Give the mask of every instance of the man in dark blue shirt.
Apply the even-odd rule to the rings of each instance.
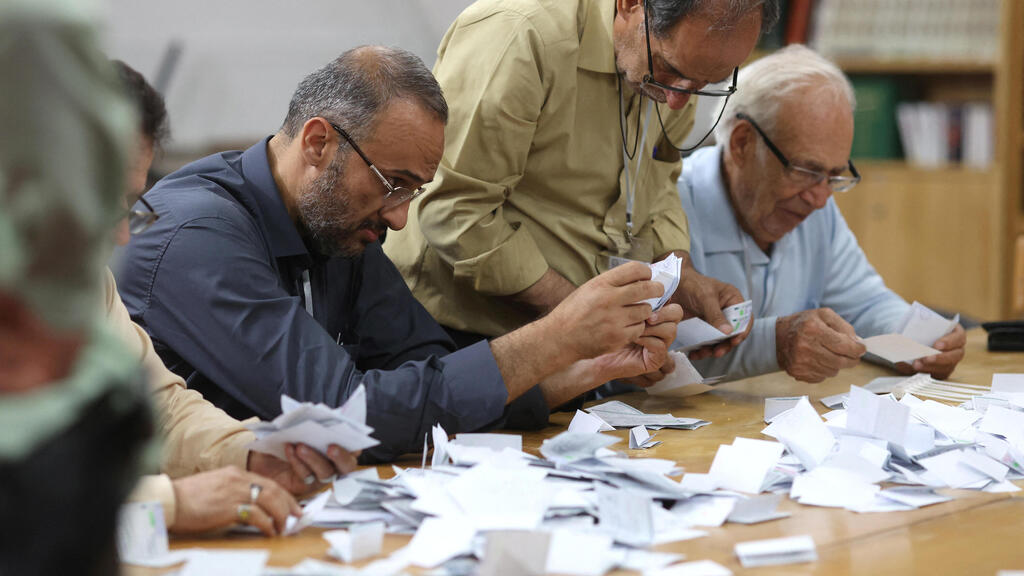
[[[382,445],[369,451],[371,458],[386,459],[421,448],[425,432],[437,422],[450,432],[479,430],[515,419],[543,426],[549,410],[610,379],[660,372],[682,311],[675,304],[653,313],[642,300],[662,295],[645,265],[622,266],[588,282],[547,316],[508,335],[457,351],[446,334],[414,299],[396,269],[383,253],[378,239],[389,229],[403,228],[413,191],[432,179],[443,152],[447,107],[435,80],[417,57],[400,50],[364,46],[350,51],[303,80],[294,95],[281,131],[247,150],[222,153],[199,160],[161,180],[146,197],[160,217],[149,233],[132,241],[118,282],[133,319],[149,332],[165,364],[233,416],[271,418],[280,412],[280,394],[338,406],[363,382],[367,387],[368,421]]]

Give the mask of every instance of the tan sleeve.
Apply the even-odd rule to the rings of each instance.
[[[171,479],[166,475],[147,475],[140,478],[129,497],[128,502],[148,502],[155,501],[160,503],[163,509],[165,522],[168,529],[172,528],[176,520],[176,499]]]
[[[132,321],[117,293],[113,275],[107,269],[107,317],[123,341],[137,353],[149,377],[158,420],[158,428],[164,444],[160,471],[174,478],[233,465],[247,470],[248,444],[255,440],[255,436],[239,422],[204,399],[200,393],[187,389],[184,381],[165,367],[153,348],[152,343],[146,332]]]

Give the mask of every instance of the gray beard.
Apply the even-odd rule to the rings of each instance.
[[[324,256],[333,257],[352,257],[360,255],[365,247],[355,237],[355,228],[352,222],[350,201],[346,189],[338,189],[338,183],[342,180],[343,172],[340,160],[336,158],[328,167],[325,172],[316,178],[300,196],[298,203],[300,230],[304,238],[312,243],[317,252]]]

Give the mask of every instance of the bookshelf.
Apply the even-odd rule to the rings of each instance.
[[[953,103],[986,102],[992,106],[994,130],[993,161],[986,168],[976,169],[955,163],[933,168],[921,168],[900,158],[855,160],[865,180],[849,194],[835,196],[838,204],[868,257],[890,287],[908,299],[982,320],[1024,317],[1024,0],[998,0],[998,29],[994,55],[988,58],[947,56],[931,58],[922,55],[890,56],[883,54],[830,55],[857,84],[859,78],[894,80],[900,87],[900,99]],[[922,2],[942,0],[904,0]]]

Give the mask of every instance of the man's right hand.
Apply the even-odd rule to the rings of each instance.
[[[776,340],[777,358],[779,367],[798,380],[815,383],[836,375],[842,369],[855,366],[866,352],[866,347],[858,340],[853,327],[832,310],[827,308],[820,308],[778,318],[776,324]]]
[[[174,525],[168,528],[175,533],[198,533],[225,528],[239,522],[238,505],[250,506],[248,524],[255,526],[267,536],[279,535],[284,531],[288,516],[301,516],[302,510],[293,497],[279,485],[271,479],[232,466],[173,480],[176,503],[176,512]],[[253,483],[261,488],[255,501],[251,500]]]
[[[645,264],[633,262],[612,269],[592,279],[574,291],[543,320],[559,337],[557,342],[572,350],[574,360],[588,359],[607,353],[621,350],[631,343],[637,342],[646,328],[646,321],[652,314],[651,306],[642,301],[662,296],[664,289],[661,284],[651,280],[651,269]]]

